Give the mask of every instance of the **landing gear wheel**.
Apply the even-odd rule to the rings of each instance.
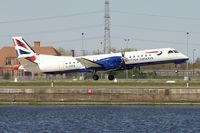
[[[99,78],[99,76],[97,75],[93,75],[93,80],[98,80]]]
[[[178,64],[175,64],[175,69],[176,67],[175,73],[178,73],[179,71],[179,69]]]
[[[176,68],[175,73],[178,73],[180,71],[177,69]]]
[[[108,75],[108,79],[111,80],[115,79],[114,78],[114,75]]]

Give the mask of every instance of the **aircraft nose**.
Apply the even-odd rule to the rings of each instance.
[[[182,55],[182,56],[186,61],[189,60],[189,57],[183,54]]]

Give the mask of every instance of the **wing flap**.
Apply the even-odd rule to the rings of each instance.
[[[83,58],[77,58],[76,60],[78,61],[87,68],[91,68],[102,67],[102,65],[90,60]]]

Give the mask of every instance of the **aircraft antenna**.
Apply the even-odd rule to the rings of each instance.
[[[105,23],[103,24],[105,24],[104,31],[104,53],[109,52],[110,52],[111,48],[110,32],[110,22],[109,7],[109,0],[105,0],[105,14],[104,19]]]

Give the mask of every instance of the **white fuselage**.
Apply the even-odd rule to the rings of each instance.
[[[117,57],[121,56],[122,58],[122,53],[112,53],[110,54],[103,54],[97,55],[83,56],[77,57],[65,56],[61,56],[41,55],[43,54],[39,55],[35,62],[39,65],[39,69],[35,70],[35,72],[47,72],[45,73],[52,72],[60,72],[65,71],[63,72],[72,71],[83,69],[88,69],[76,59],[81,58],[82,58],[95,62],[102,59],[117,56]],[[132,67],[139,65],[157,64],[164,63],[176,63],[183,62],[189,59],[188,58],[188,57],[178,52],[174,49],[170,48],[165,48],[163,49],[156,49],[139,51],[125,52],[124,56],[125,60],[125,65]]]

